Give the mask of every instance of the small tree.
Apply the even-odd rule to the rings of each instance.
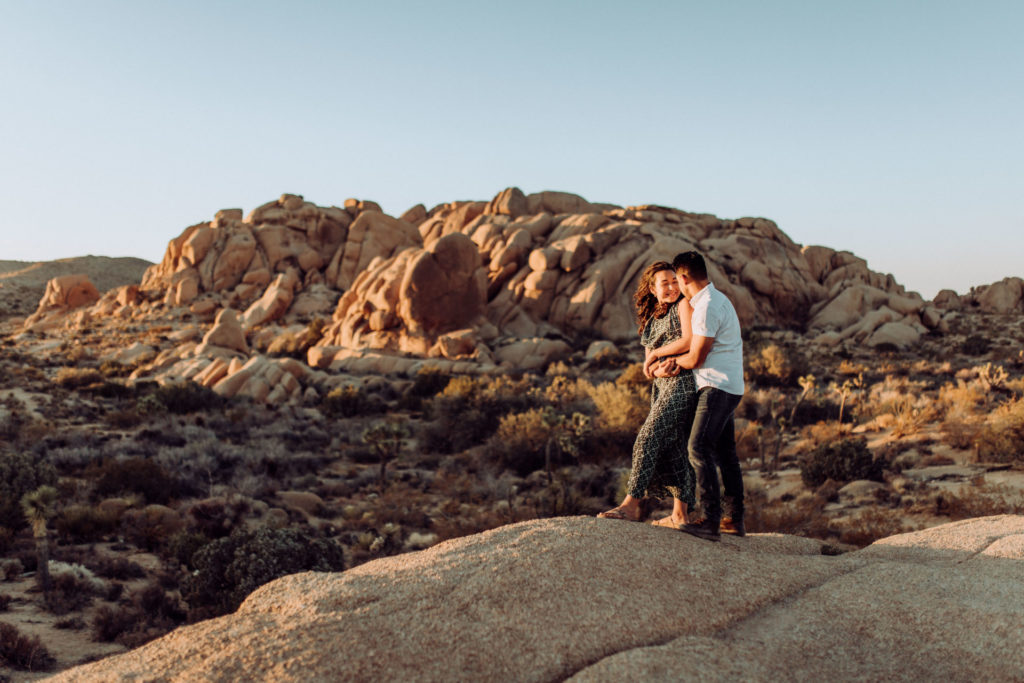
[[[24,495],[21,500],[21,505],[27,520],[31,526],[36,540],[38,562],[37,577],[45,596],[49,594],[50,587],[49,564],[49,543],[47,523],[54,516],[57,497],[57,491],[53,486],[44,485],[31,492]]]
[[[574,457],[578,457],[580,444],[590,431],[590,417],[577,412],[570,416],[557,412],[553,407],[547,406],[542,413],[545,425],[550,429],[548,438],[545,444],[545,469],[549,485],[553,481],[551,465],[553,452],[555,448]]]
[[[391,419],[378,422],[363,433],[363,441],[369,445],[371,450],[378,455],[379,463],[379,482],[383,488],[386,478],[386,467],[389,462],[398,458],[403,450],[405,440],[409,435],[409,431],[404,422],[397,419]]]

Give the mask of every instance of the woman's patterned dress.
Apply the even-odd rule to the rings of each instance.
[[[662,498],[670,495],[688,504],[691,509],[695,506],[695,475],[689,462],[687,445],[696,407],[696,385],[691,370],[682,370],[677,376],[653,379],[650,412],[639,431],[634,445],[631,472],[626,491],[637,499],[646,496]],[[663,317],[649,320],[641,336],[641,344],[648,349],[657,348],[679,338],[681,333],[677,306],[673,305]]]

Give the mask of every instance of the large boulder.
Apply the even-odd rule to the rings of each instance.
[[[535,520],[449,541],[427,550],[376,560],[337,574],[306,572],[285,577],[259,588],[231,615],[184,627],[132,651],[60,673],[54,681],[163,680],[507,680],[534,681],[707,680],[1018,680],[1024,668],[1024,634],[1018,623],[1024,604],[1024,517],[1009,515],[963,521],[882,540],[863,550],[836,557],[826,556],[819,541],[776,534],[754,534],[712,543],[654,526],[580,517]]]

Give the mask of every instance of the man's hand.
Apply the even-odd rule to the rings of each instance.
[[[658,378],[670,377],[678,375],[681,370],[680,368],[673,359],[664,359],[666,360],[656,361],[652,367],[652,373],[653,377]]]

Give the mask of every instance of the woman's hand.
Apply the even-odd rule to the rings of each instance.
[[[656,361],[652,368],[652,373],[653,377],[658,378],[670,377],[678,375],[681,370],[673,359],[666,359],[668,360]]]
[[[654,366],[661,363],[661,359],[659,359],[655,352],[651,351],[646,357],[644,367],[644,375],[650,379],[654,377],[653,372]]]

